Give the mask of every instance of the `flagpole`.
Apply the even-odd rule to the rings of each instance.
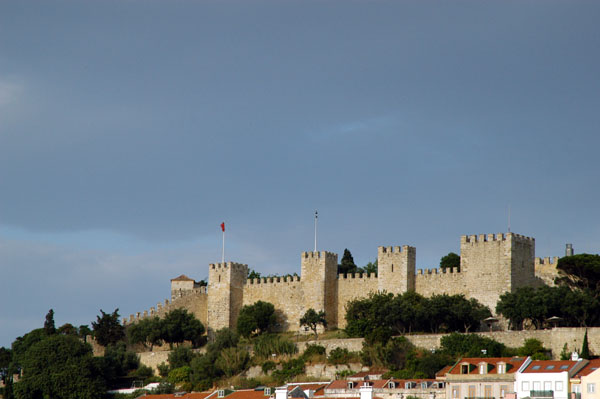
[[[222,233],[222,262],[224,265],[225,261],[225,256],[224,258],[225,252],[225,223],[224,221],[221,225]]]
[[[314,252],[317,252],[317,229],[318,217],[318,213],[316,209],[315,212],[315,221],[314,244]]]

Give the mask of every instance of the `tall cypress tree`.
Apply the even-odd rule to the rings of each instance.
[[[582,346],[580,357],[583,359],[589,359],[590,357],[587,329],[586,329]]]

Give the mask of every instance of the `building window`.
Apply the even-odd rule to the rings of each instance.
[[[498,364],[498,368],[497,370],[498,374],[503,374],[505,373],[505,369],[506,365],[504,364]]]
[[[563,391],[563,383],[559,381],[558,380],[555,384],[555,390],[558,391]]]
[[[454,398],[456,399],[460,397],[460,387],[453,387],[452,390],[452,398]]]
[[[587,393],[595,393],[595,383],[588,383],[587,386]]]
[[[492,398],[492,386],[490,385],[485,385],[484,388],[484,397],[487,398]]]
[[[485,364],[480,364],[479,367],[479,374],[485,374]]]
[[[500,395],[503,399],[505,397],[507,392],[508,392],[508,386],[504,385],[503,384],[500,388]]]
[[[351,380],[347,385],[348,385],[348,389],[352,389],[354,388],[354,384]]]
[[[544,384],[544,390],[548,391],[552,390],[552,382],[550,381],[545,381]]]
[[[541,390],[541,382],[539,381],[534,381],[533,384],[533,390],[537,390],[537,391]]]
[[[473,398],[477,396],[476,391],[476,386],[474,385],[469,385],[468,390],[468,396],[471,398]]]
[[[530,383],[527,381],[523,381],[522,384],[522,391],[529,391],[530,389]]]
[[[461,374],[468,374],[469,372],[469,368],[468,364],[464,364],[462,365],[461,366]]]
[[[394,389],[396,388],[395,383],[396,382],[389,382],[389,389]]]

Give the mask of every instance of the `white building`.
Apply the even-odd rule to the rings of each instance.
[[[570,379],[589,362],[581,359],[577,361],[563,361],[535,360],[523,364],[516,376],[515,389],[518,399],[529,397],[533,399],[569,399],[570,386],[569,385]]]

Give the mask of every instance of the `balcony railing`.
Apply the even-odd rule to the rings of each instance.
[[[552,390],[531,390],[530,393],[530,397],[533,398],[552,398],[554,397],[553,392]]]

